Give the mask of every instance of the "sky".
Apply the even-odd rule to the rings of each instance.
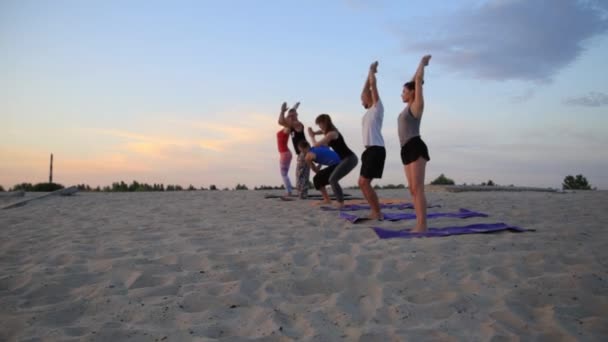
[[[420,130],[432,156],[426,172],[427,183],[442,173],[459,183],[480,183],[491,179],[498,184],[559,188],[566,175],[583,174],[597,189],[608,189],[608,18],[608,3],[598,0],[465,0],[448,2],[436,0],[236,1],[63,1],[0,0],[0,184],[7,188],[21,182],[47,182],[50,152],[54,154],[54,181],[67,185],[84,183],[97,187],[121,180],[197,186],[280,185],[279,156],[276,145],[277,120],[281,104],[300,102],[299,117],[306,126],[313,126],[316,115],[329,113],[354,153],[362,154],[361,119],[365,111],[359,96],[371,61],[379,60],[378,87],[385,108],[383,132],[388,152],[383,178],[377,184],[406,184],[397,133],[397,116],[405,106],[400,97],[403,83],[411,78],[423,54],[433,55],[425,76],[425,109]],[[360,165],[340,183],[347,186],[356,184]],[[295,159],[289,172],[294,182]]]

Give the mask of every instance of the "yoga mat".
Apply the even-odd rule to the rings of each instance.
[[[352,211],[369,210],[371,206],[367,205],[351,204],[346,204],[342,209],[338,209],[334,207],[328,206],[320,206],[321,210],[328,211]],[[413,203],[394,203],[390,204],[380,204],[381,209],[396,209],[401,210],[410,209],[414,209]],[[440,205],[428,205],[427,208],[432,208],[441,207]]]
[[[264,197],[266,199],[275,199],[283,197],[286,197],[286,195],[274,194],[265,194]],[[321,194],[308,194],[307,199],[315,200],[319,200],[323,198]],[[352,195],[348,194],[344,194],[344,198],[348,200],[351,199],[359,199],[359,197],[353,197]],[[335,200],[335,196],[331,195],[330,198]],[[298,196],[293,196],[294,198],[298,198]]]
[[[377,227],[371,227],[373,229],[380,239],[401,238],[411,238],[434,237],[442,237],[454,235],[473,234],[491,233],[503,231],[510,231],[519,233],[529,231],[537,231],[533,229],[524,229],[519,227],[508,225],[504,223],[494,223],[486,224],[473,224],[465,226],[456,226],[440,228],[429,228],[425,233],[411,233],[409,229],[400,230],[398,231]]]
[[[443,217],[458,218],[462,218],[462,219],[474,217],[488,217],[488,215],[461,208],[458,212],[446,213],[427,213],[427,219]],[[383,213],[384,220],[389,221],[411,220],[416,219],[416,215],[413,213]],[[344,219],[352,223],[356,223],[368,220],[370,219],[366,217],[362,217],[344,212],[340,212],[339,216]]]

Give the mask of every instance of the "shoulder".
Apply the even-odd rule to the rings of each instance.
[[[383,104],[381,100],[382,99],[378,99],[376,103],[375,103],[373,108],[374,108],[375,111],[383,111],[384,109]]]
[[[378,101],[372,108],[372,112],[374,116],[379,116],[384,114],[384,108],[382,103],[379,99]]]
[[[304,126],[301,122],[297,121],[296,121],[292,123],[291,127],[294,131],[299,132],[303,131],[304,127]]]

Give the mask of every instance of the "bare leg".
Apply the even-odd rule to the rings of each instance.
[[[416,160],[417,161],[411,163],[411,170],[410,168],[413,184],[409,184],[413,187],[413,191],[415,195],[414,202],[417,223],[415,228],[411,231],[419,233],[427,231],[427,203],[424,188],[425,169],[427,161],[421,157]]]
[[[377,195],[371,184],[372,179],[368,179],[360,175],[358,184],[364,196],[371,208],[371,212],[369,216],[370,219],[382,219],[383,217],[380,208],[379,200]]]
[[[325,186],[324,186],[319,189],[320,193],[321,192],[323,199],[322,204],[331,204],[331,200],[328,194],[327,190]]]

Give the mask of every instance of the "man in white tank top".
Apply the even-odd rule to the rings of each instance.
[[[367,110],[362,119],[362,132],[363,142],[366,148],[361,157],[362,163],[358,184],[364,196],[371,208],[371,212],[368,218],[381,220],[383,217],[380,208],[379,200],[377,194],[371,185],[372,179],[382,177],[386,155],[386,151],[384,145],[384,140],[381,132],[384,113],[384,109],[377,90],[375,73],[377,72],[378,62],[371,63],[368,74],[361,96],[362,104]]]

